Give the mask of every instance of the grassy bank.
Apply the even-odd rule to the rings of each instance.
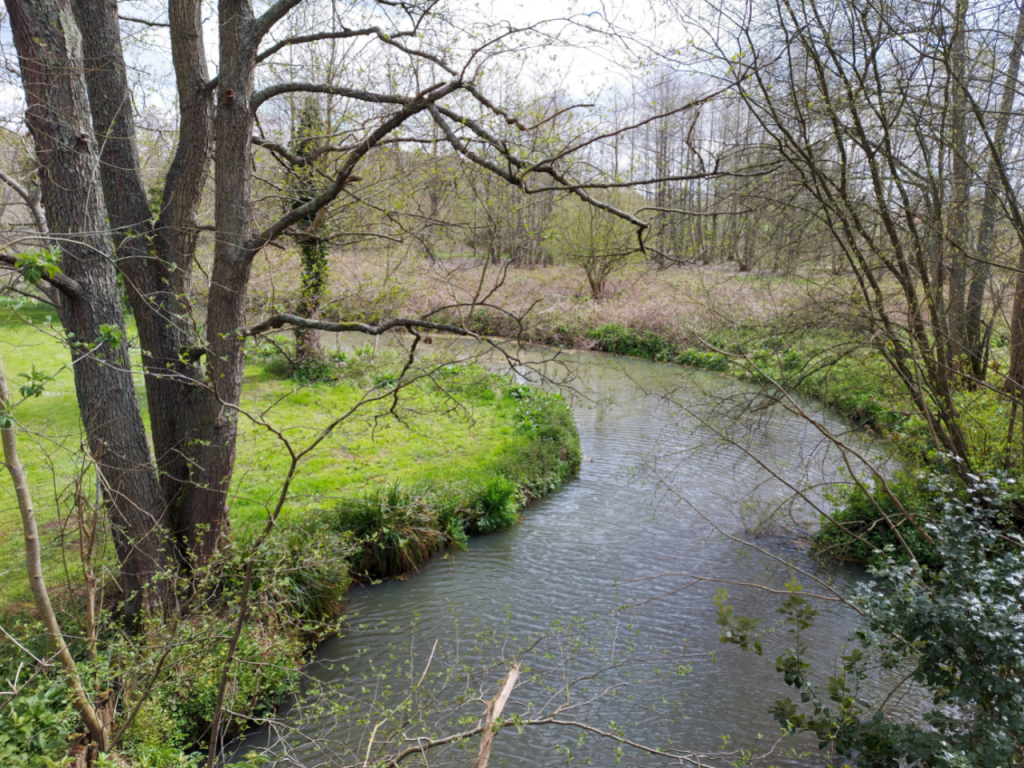
[[[84,676],[94,690],[116,690],[119,722],[137,709],[120,749],[125,764],[149,768],[197,765],[216,703],[221,666],[238,612],[236,597],[254,533],[264,526],[289,462],[282,439],[302,448],[340,414],[355,409],[300,467],[277,533],[257,552],[256,585],[231,671],[227,704],[235,731],[272,709],[300,684],[303,655],[313,641],[336,629],[344,592],[353,580],[385,578],[405,573],[445,546],[466,546],[470,535],[508,528],[532,499],[559,486],[580,467],[579,441],[571,413],[561,398],[489,373],[473,360],[437,344],[411,368],[412,382],[395,392],[405,360],[398,351],[366,347],[334,354],[314,371],[294,371],[273,345],[252,348],[245,374],[243,408],[251,417],[240,420],[239,457],[231,494],[232,544],[203,577],[209,585],[198,589],[216,596],[186,618],[146,629],[144,642],[122,636],[113,617],[103,617],[95,654],[91,651],[81,610],[82,585],[77,546],[80,534],[72,514],[76,495],[92,498],[95,480],[81,458],[82,435],[67,354],[44,310],[30,307],[0,314],[0,350],[12,385],[46,376],[43,395],[25,399],[12,410],[23,430],[20,441],[43,533],[45,572]],[[65,752],[76,721],[58,674],[51,669],[38,676],[0,716],[0,766],[47,768]],[[29,651],[43,659],[48,653],[44,635],[32,615],[25,576],[19,514],[9,484],[4,484],[0,523],[0,601],[3,625],[24,647],[0,641],[0,673],[16,680]],[[100,569],[115,566],[109,540],[96,552]]]
[[[467,325],[478,333],[564,347],[598,350],[702,368],[756,382],[770,380],[795,393],[813,399],[895,446],[907,470],[898,485],[910,508],[919,509],[927,520],[933,495],[919,480],[931,470],[949,474],[948,459],[937,450],[928,427],[872,341],[859,304],[857,285],[850,276],[818,267],[786,274],[737,271],[733,265],[695,266],[659,270],[637,261],[614,274],[606,296],[597,302],[589,296],[582,271],[565,264],[503,270],[482,260],[454,257],[433,262],[419,257],[368,253],[333,253],[330,315],[340,319],[376,319],[430,312]],[[1010,410],[1004,397],[983,387],[964,387],[952,394],[972,453],[972,469],[979,474],[1024,475],[1024,457],[1007,436]],[[841,493],[834,500],[843,523],[878,536],[881,528],[874,505],[860,490]],[[286,254],[268,254],[257,278],[276,289],[265,294],[278,300],[290,290]],[[1007,369],[1007,328],[996,324],[988,363],[994,371]],[[862,548],[841,544],[842,531],[834,530],[819,543],[829,555],[865,560]],[[443,310],[455,301],[470,301],[485,290],[490,307],[480,307],[467,316]],[[883,280],[880,286],[894,318],[906,314],[899,289]]]
[[[304,446],[338,415],[364,403],[302,464],[281,521],[288,525],[336,508],[395,484],[420,496],[433,495],[458,500],[461,508],[478,505],[499,476],[514,482],[519,504],[560,484],[578,463],[575,432],[567,409],[557,398],[499,380],[470,361],[442,351],[422,359],[416,383],[402,391],[392,415],[392,387],[402,362],[397,353],[366,348],[333,355],[318,381],[296,380],[272,347],[255,350],[245,373],[243,408],[268,426],[240,418],[239,456],[232,489],[231,522],[237,532],[262,523],[276,498],[289,460],[280,439],[266,426],[272,427],[297,447]],[[40,397],[24,399],[13,411],[23,429],[21,448],[44,533],[46,575],[51,585],[64,584],[61,540],[67,528],[68,500],[83,469],[80,449],[83,439],[68,356],[44,309],[24,308],[0,314],[0,350],[12,385],[24,383],[33,370],[52,377]],[[9,491],[0,511],[0,604],[9,606],[29,601],[17,531],[20,524],[15,501]],[[145,409],[145,395],[140,383],[139,394]],[[94,487],[90,474],[85,484]]]

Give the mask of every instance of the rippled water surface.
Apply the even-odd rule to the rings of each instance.
[[[815,426],[781,407],[763,407],[750,388],[730,380],[674,367],[593,354],[572,355],[573,389],[565,395],[573,404],[585,459],[578,477],[526,510],[520,525],[501,533],[473,538],[468,549],[437,557],[406,579],[354,588],[349,592],[347,632],[321,646],[313,676],[333,683],[337,703],[351,696],[386,707],[406,699],[383,690],[405,691],[408,684],[384,669],[391,663],[418,679],[432,653],[424,691],[444,665],[495,660],[495,667],[446,691],[446,697],[491,698],[514,650],[541,636],[537,652],[525,656],[524,684],[513,694],[507,713],[549,713],[564,700],[563,686],[576,675],[595,677],[572,688],[570,716],[605,730],[614,721],[631,740],[659,747],[710,752],[768,745],[779,731],[767,710],[773,700],[788,695],[772,660],[791,638],[783,634],[766,640],[763,658],[719,643],[715,590],[727,586],[739,613],[759,616],[766,627],[777,621],[781,596],[743,586],[744,582],[779,588],[796,573],[782,558],[806,571],[796,575],[807,591],[828,594],[812,575],[843,589],[862,576],[854,568],[828,572],[807,558],[794,534],[799,520],[813,519],[806,502],[822,503],[823,485],[840,478],[841,457]],[[571,757],[598,765],[615,765],[615,744],[564,725],[500,731],[490,765],[553,767]],[[383,720],[378,709],[376,720],[345,711],[313,718],[285,740],[294,759],[307,766],[361,764],[375,725]],[[823,601],[811,639],[811,659],[830,671],[843,641],[856,624],[851,610]],[[431,710],[426,692],[414,702],[430,714],[437,732],[472,726],[483,710],[479,700],[462,705],[463,725],[451,722],[443,705]],[[473,765],[477,740],[467,750],[430,753],[429,764]],[[821,765],[820,756],[776,753],[771,765]],[[621,764],[675,764],[670,760],[626,748]],[[750,536],[753,519],[770,511],[781,521],[768,535]],[[845,436],[877,460],[881,453],[858,435]],[[804,405],[833,430],[845,431],[844,424]],[[264,730],[246,741],[264,747],[272,737]],[[813,750],[808,740],[793,740],[785,749]],[[738,543],[733,537],[751,538],[762,551]],[[575,616],[587,624],[568,630]],[[382,740],[391,723],[377,727]],[[409,725],[405,736],[420,735]],[[798,487],[806,499],[792,497]]]

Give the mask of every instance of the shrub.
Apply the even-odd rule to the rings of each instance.
[[[292,371],[292,378],[298,382],[305,384],[335,382],[339,377],[339,372],[336,364],[329,360],[314,358],[308,358],[296,365]]]
[[[814,538],[814,543],[818,552],[836,558],[866,564],[879,562],[883,551],[891,545],[893,556],[903,562],[909,561],[905,551],[885,518],[891,520],[919,562],[930,567],[938,567],[940,560],[936,551],[910,522],[879,483],[871,483],[870,495],[857,485],[845,486],[831,494],[829,499],[833,506],[832,520],[824,519]],[[910,473],[898,472],[888,485],[905,510],[923,525],[934,521],[941,512],[927,483]],[[862,541],[850,533],[856,534],[866,541]]]
[[[31,693],[23,693],[10,702],[0,717],[0,764],[6,768],[54,768],[68,749],[66,738],[70,731],[69,725],[73,720],[67,711],[64,696],[65,687],[60,684]]]
[[[491,480],[485,487],[479,502],[480,517],[473,522],[472,531],[482,533],[488,533],[507,528],[518,522],[518,510],[521,504],[521,493],[516,482],[500,475]]]
[[[195,617],[172,638],[175,645],[167,659],[164,673],[140,712],[141,721],[133,725],[129,747],[187,749],[204,747],[215,710],[222,663],[234,628],[232,616],[221,617]],[[296,631],[282,631],[272,610],[256,611],[241,635],[230,670],[230,680],[225,705],[235,716],[228,731],[236,734],[244,730],[249,720],[271,714],[286,695],[296,690],[299,683],[303,644]],[[123,679],[122,698],[129,706],[139,699],[155,656],[162,649],[126,645],[110,648],[111,657],[130,673]]]
[[[305,520],[297,527],[283,531],[284,535],[266,542],[258,554],[261,562],[255,571],[260,598],[271,602],[292,620],[305,624],[312,629],[316,623],[329,621],[341,613],[344,593],[352,582],[347,565],[356,547],[348,533],[331,530],[318,515]]]

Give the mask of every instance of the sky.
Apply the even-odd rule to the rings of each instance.
[[[647,3],[616,0],[520,0],[516,2],[468,2],[464,0],[449,0],[450,11],[466,23],[499,22],[523,26],[547,20],[574,18],[576,25],[554,20],[542,27],[557,35],[562,45],[546,52],[532,51],[525,59],[520,76],[550,86],[555,83],[585,99],[611,85],[625,82],[630,68],[634,69],[636,48],[631,58],[620,43],[585,33],[581,26],[588,25],[604,30],[610,23],[630,34],[651,38],[661,33],[665,26]],[[137,110],[142,111],[168,112],[172,110],[175,98],[167,29],[126,22],[123,27],[126,53],[136,86]],[[0,44],[7,74],[0,86],[0,109],[10,128],[19,122],[23,104],[9,25],[4,14],[0,27]],[[120,15],[162,22],[166,21],[166,4],[153,0],[137,0],[120,3]],[[205,36],[211,75],[216,71],[217,49],[217,21],[214,2],[209,2],[205,14]],[[333,2],[357,23],[359,16],[378,6],[365,0],[343,3],[332,0],[319,0],[326,8]]]

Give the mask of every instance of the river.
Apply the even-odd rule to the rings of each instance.
[[[730,759],[726,752],[770,748],[780,731],[768,710],[774,700],[792,695],[775,669],[774,657],[795,639],[781,630],[765,638],[763,657],[720,643],[715,591],[727,587],[737,613],[759,617],[763,629],[776,625],[782,595],[742,585],[757,584],[780,590],[794,575],[807,592],[829,595],[866,577],[858,568],[819,564],[807,556],[800,534],[828,485],[842,479],[840,452],[811,423],[779,406],[764,407],[752,386],[684,368],[598,354],[566,355],[567,365],[544,367],[555,378],[571,374],[566,396],[574,408],[585,458],[579,476],[526,510],[519,525],[500,533],[473,538],[467,550],[440,554],[407,578],[350,589],[344,632],[318,649],[306,701],[294,705],[282,718],[291,728],[253,732],[234,756],[264,748],[285,764],[308,767],[359,765],[386,742],[471,728],[521,647],[537,644],[520,658],[525,667],[505,714],[577,721],[674,754],[695,751]],[[653,755],[566,724],[501,729],[489,765],[540,768],[575,761],[597,765],[675,765],[687,759]],[[852,610],[837,602],[819,600],[816,624],[808,636],[808,658],[823,683],[857,620]],[[790,738],[778,745],[765,765],[824,765],[812,739]],[[802,403],[809,413],[875,461],[884,460],[883,449],[813,404]],[[473,765],[479,736],[461,746],[430,751],[426,764]],[[778,521],[753,534],[754,522],[770,514]],[[787,483],[805,493],[796,499]]]

